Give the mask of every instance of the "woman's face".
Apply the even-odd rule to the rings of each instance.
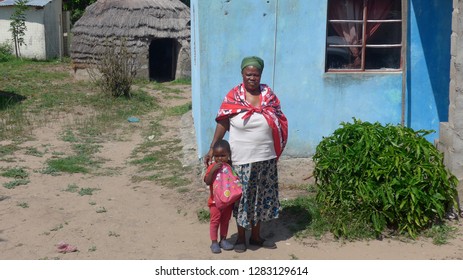
[[[261,78],[261,70],[253,66],[247,66],[249,67],[245,67],[242,71],[242,75],[243,81],[245,87],[249,92],[258,91],[259,91],[260,82]]]

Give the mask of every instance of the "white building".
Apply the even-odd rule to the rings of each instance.
[[[29,7],[25,13],[26,17],[26,25],[27,29],[24,38],[25,45],[21,45],[20,52],[22,57],[41,59],[50,59],[62,56],[64,51],[63,46],[62,2],[62,0],[30,0],[27,4]],[[14,46],[12,35],[10,28],[10,18],[15,8],[15,0],[0,0],[0,44],[7,42]]]

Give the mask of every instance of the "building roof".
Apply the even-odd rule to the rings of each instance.
[[[155,38],[174,38],[180,40],[188,40],[190,36],[189,22],[190,22],[190,8],[178,0],[99,0],[87,7],[83,15],[74,25],[72,29],[73,38],[71,46],[71,57],[75,65],[91,59],[96,55],[105,51],[105,45],[113,38],[117,39],[125,38],[128,49],[134,53],[138,52],[141,42],[148,42]]]
[[[27,6],[34,6],[43,7],[47,5],[48,3],[54,1],[52,0],[29,0],[29,3],[28,1]],[[0,6],[14,6],[16,1],[17,0],[0,0]]]

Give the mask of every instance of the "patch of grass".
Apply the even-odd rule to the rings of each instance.
[[[17,203],[17,207],[18,206],[22,208],[29,208],[29,206],[27,202],[21,202]]]
[[[27,147],[26,150],[25,154],[28,155],[39,157],[43,157],[44,153],[39,151],[37,148],[33,147]]]
[[[106,133],[111,133],[121,126],[127,117],[134,114],[141,115],[159,108],[155,97],[140,89],[132,92],[132,98],[107,98],[100,95],[94,84],[87,81],[76,81],[70,77],[70,62],[40,61],[22,60],[24,61],[10,61],[2,63],[0,74],[2,78],[2,94],[0,94],[0,116],[0,140],[15,139],[28,135],[35,124],[44,125],[48,122],[56,119],[55,116],[70,115],[77,116],[69,126],[70,128],[63,136],[66,141],[72,142],[83,136],[94,138],[101,138]],[[84,114],[76,114],[75,107],[84,109]]]
[[[180,78],[182,79],[177,79],[171,82],[171,84],[176,84],[187,85],[191,85],[191,78]]]
[[[147,155],[140,159],[132,160],[131,163],[137,165],[147,165],[155,163],[159,161],[160,159],[159,157],[154,154],[149,154],[151,155]]]
[[[170,84],[168,83],[164,83],[152,82],[148,85],[153,89],[159,91],[160,91],[163,93],[170,93],[179,94],[180,92],[180,90],[176,88],[171,87],[167,86]]]
[[[59,169],[58,171],[57,169],[50,166],[48,166],[38,171],[39,173],[49,175],[56,176],[60,175]]]
[[[209,222],[210,218],[210,214],[208,210],[203,208],[202,208],[197,211],[197,216],[200,223],[205,223]]]
[[[130,162],[133,164],[140,165],[140,171],[150,171],[157,170],[155,171],[172,170],[178,170],[183,168],[181,162],[179,161],[177,156],[173,156],[179,151],[175,148],[182,150],[176,143],[176,141],[168,141],[168,142],[161,144],[155,146],[160,150],[157,150],[150,152],[146,150],[142,159],[135,159]],[[140,149],[135,152],[139,153]]]
[[[82,155],[86,155],[90,157],[93,154],[98,153],[101,147],[101,145],[89,144],[76,144],[74,145],[73,146],[74,151],[75,150],[77,154]]]
[[[63,141],[70,142],[78,142],[78,140],[76,136],[75,137],[74,132],[69,129],[67,129],[63,134],[61,138],[62,138]]]
[[[458,230],[456,227],[447,225],[445,224],[441,224],[439,225],[434,225],[429,229],[428,229],[424,232],[424,236],[430,238],[432,238],[433,242],[433,244],[438,245],[448,244],[448,239],[452,239],[456,237]]]
[[[82,155],[77,155],[73,156],[69,156],[64,158],[56,159],[51,159],[47,161],[48,167],[59,172],[74,173],[85,173],[83,174],[89,173],[89,169],[85,166],[91,165],[92,161],[88,156]]]
[[[0,174],[1,176],[6,177],[12,178],[23,179],[28,178],[29,175],[27,171],[22,167],[16,167],[14,168],[10,168]]]
[[[8,155],[11,155],[16,151],[20,149],[16,144],[10,144],[8,145],[0,145],[0,158],[2,158]],[[1,141],[1,136],[0,139]],[[1,133],[1,129],[0,131]]]
[[[4,115],[3,119],[0,117],[0,135],[20,135],[23,136],[27,135],[25,128],[30,124],[26,117],[26,113],[25,113],[23,108],[16,104],[12,104],[11,100],[8,100],[6,103],[0,104],[1,108],[2,107],[6,109],[0,110],[0,116]],[[0,136],[0,141],[3,138]],[[1,114],[3,110],[4,114]]]
[[[95,153],[99,152],[100,145],[90,144],[82,144],[78,143],[73,145],[73,149],[77,154],[61,158],[53,158],[48,160],[47,163],[50,168],[59,172],[72,173],[90,173],[91,169],[95,169],[99,167],[98,162],[93,158]]]
[[[186,113],[192,109],[192,104],[190,101],[189,103],[173,107],[167,108],[166,110],[166,114],[169,116],[180,116]]]
[[[294,233],[297,238],[304,238],[310,235],[320,238],[327,232],[329,231],[329,226],[326,221],[322,219],[314,197],[310,196],[306,196],[304,197],[300,197],[293,199],[281,201],[281,219],[289,223],[288,227]]]
[[[190,180],[174,174],[174,175],[165,178],[161,178],[159,181],[163,184],[162,185],[169,188],[175,188],[187,185],[191,183],[191,180]]]
[[[18,186],[23,185],[27,185],[31,181],[27,179],[17,179],[3,184],[4,187],[8,189],[13,189]]]
[[[77,129],[79,133],[79,137],[86,140],[88,143],[92,138],[94,142],[107,136],[120,129],[130,129],[122,125],[127,123],[127,118],[134,115],[141,116],[160,107],[156,102],[155,98],[151,96],[141,89],[132,94],[132,98],[128,99],[124,98],[102,98],[98,95],[88,97],[94,110],[92,114],[79,123]]]
[[[63,71],[63,68],[67,68],[70,63],[35,61],[25,60],[15,60],[2,63],[0,74],[2,81],[3,92],[9,93],[8,99],[10,103],[6,105],[6,109],[0,111],[0,119],[3,121],[0,127],[0,140],[16,137],[22,137],[30,133],[30,129],[33,124],[38,122],[42,124],[53,118],[49,118],[50,112],[57,114],[60,112],[65,112],[79,103],[79,98],[85,95],[78,92],[75,85],[79,83],[79,88],[86,87],[86,92],[92,92],[91,86],[76,82],[71,80],[69,71]]]
[[[67,192],[76,193],[79,189],[79,188],[76,184],[72,183],[74,184],[69,184],[65,190],[63,190]]]
[[[94,245],[92,245],[88,250],[88,252],[95,252],[97,249],[98,248]]]
[[[173,155],[181,149],[181,146],[177,144],[179,144],[181,140],[175,139],[171,140],[165,141],[149,141],[145,142],[134,150],[132,153],[132,158],[137,158],[138,154],[143,154],[142,158],[132,160],[130,163],[140,165],[147,165],[155,163],[159,163],[159,166],[166,165],[170,166],[174,163],[175,164],[180,164],[177,157]],[[155,148],[154,152],[151,148]]]
[[[180,141],[179,139],[170,139],[165,141],[149,141],[145,142],[134,150],[132,154],[133,159],[131,163],[139,166],[139,170],[142,172],[155,171],[155,174],[149,175],[137,175],[132,178],[132,182],[139,182],[145,180],[155,181],[165,187],[170,188],[175,188],[185,186],[192,182],[184,176],[191,171],[191,167],[185,167],[179,160],[181,150]],[[142,158],[137,158],[139,154],[141,154]],[[180,190],[181,192],[186,190]]]
[[[93,195],[93,192],[99,190],[98,188],[81,188],[78,193],[80,196],[89,195]]]

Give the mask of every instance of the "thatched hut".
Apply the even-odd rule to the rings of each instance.
[[[178,0],[100,0],[87,7],[83,15],[72,28],[71,57],[75,71],[91,67],[101,57],[102,53],[107,52],[107,44],[119,45],[122,39],[128,51],[136,56],[139,64],[138,76],[160,81],[172,80],[191,76],[190,53],[190,8]]]

